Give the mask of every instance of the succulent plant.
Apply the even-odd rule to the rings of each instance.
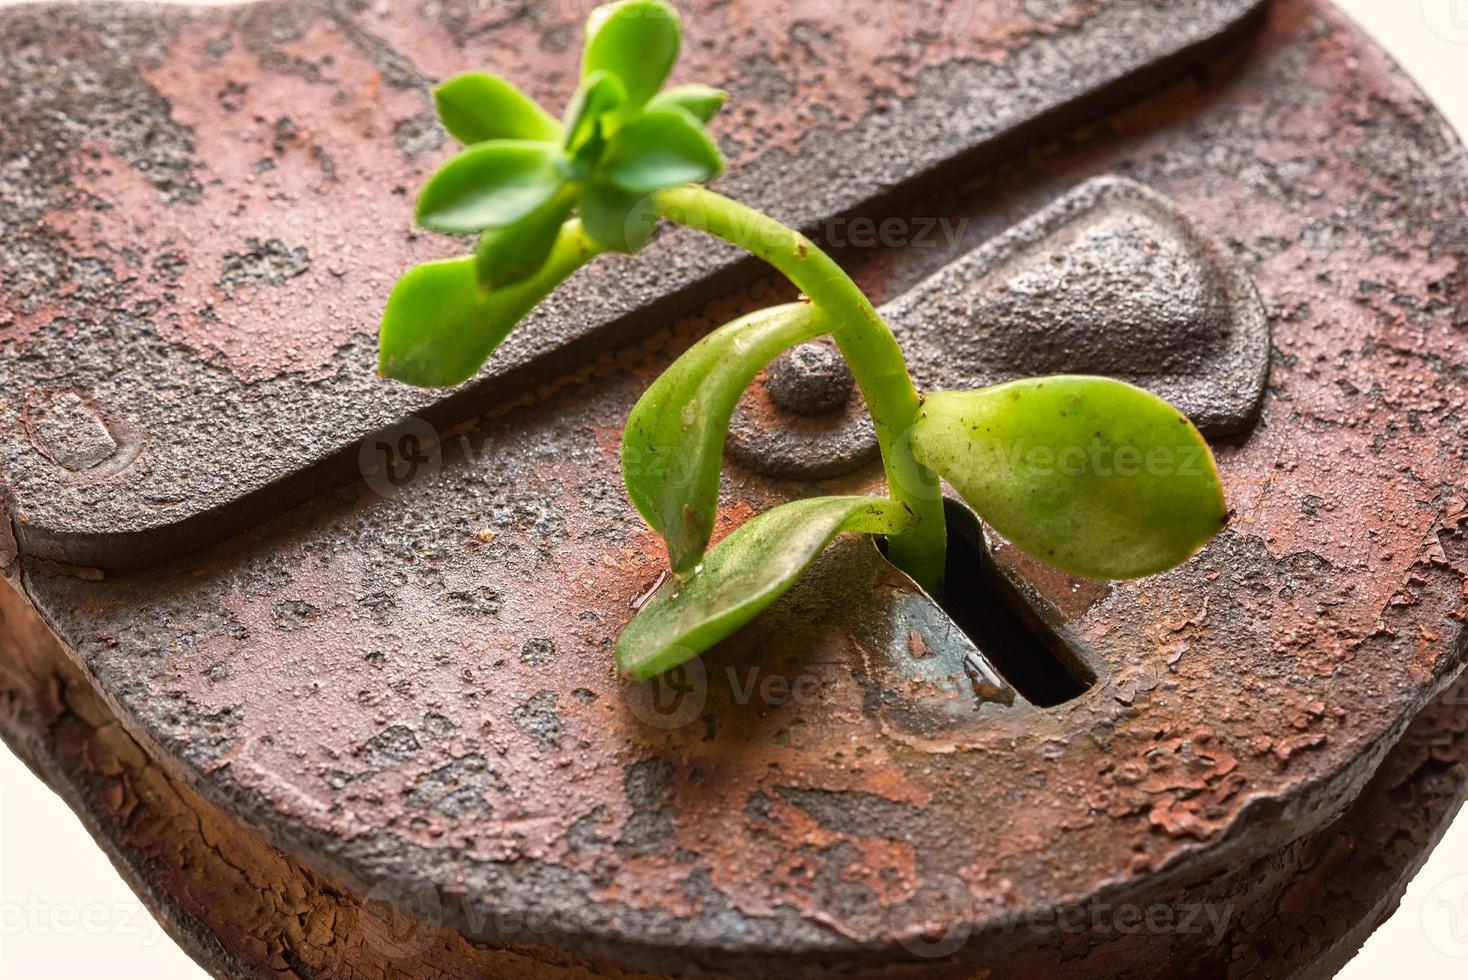
[[[595,8],[587,25],[580,84],[560,122],[507,81],[478,71],[455,76],[434,90],[440,119],[465,148],[434,173],[418,197],[416,222],[437,232],[480,235],[474,256],[422,264],[402,276],[388,301],[380,335],[380,373],[411,384],[448,387],[470,378],[524,315],[576,270],[604,251],[638,252],[665,219],[735,243],[777,268],[803,292],[800,301],[750,314],[709,333],[680,356],[646,391],[628,418],[621,454],[631,503],[667,544],[672,575],[626,627],[617,643],[617,664],[627,676],[644,680],[697,655],[744,625],[790,588],[837,534],[852,532],[884,537],[886,558],[935,596],[942,591],[946,543],[941,478],[1002,536],[1039,559],[1081,576],[1128,579],[1160,572],[1187,559],[1225,524],[1228,512],[1214,459],[1200,433],[1179,410],[1142,389],[1104,377],[1066,376],[1021,380],[970,391],[918,393],[892,331],[841,267],[803,234],[702,186],[723,170],[723,159],[705,128],[725,100],[723,92],[698,84],[663,89],[681,46],[678,14],[662,0],[625,0]],[[889,497],[818,497],[789,502],[752,518],[711,549],[725,437],[738,399],[761,369],[786,349],[825,334],[836,340],[872,415],[888,484]]]

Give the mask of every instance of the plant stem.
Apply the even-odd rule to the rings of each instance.
[[[727,240],[776,267],[833,321],[832,335],[851,368],[872,417],[892,498],[905,506],[916,518],[912,530],[888,540],[888,559],[934,595],[942,584],[946,545],[941,489],[935,476],[918,462],[907,443],[921,404],[896,338],[867,298],[842,268],[805,236],[766,215],[698,185],[687,185],[656,192],[653,205],[657,215]]]

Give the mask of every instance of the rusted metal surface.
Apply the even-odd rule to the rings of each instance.
[[[963,387],[1041,373],[1102,373],[1149,388],[1181,408],[1207,436],[1246,432],[1256,417],[1268,369],[1269,325],[1253,283],[1231,254],[1195,227],[1185,212],[1164,197],[1132,181],[1109,177],[1094,179],[899,297],[884,311],[896,329],[913,338],[907,347],[933,369],[918,382],[930,388]]]
[[[329,881],[267,843],[159,766],[96,697],[92,686],[10,585],[0,583],[0,639],[6,670],[0,674],[0,734],[74,807],[139,894],[145,894],[173,937],[219,976],[274,980],[283,974],[324,977],[474,977],[638,976],[611,965],[546,948],[536,920],[513,920],[514,942],[472,943],[442,924],[435,894]],[[1015,930],[1035,940],[1021,957],[987,962],[989,978],[1026,977],[1057,972],[1071,979],[1200,975],[1331,976],[1390,911],[1468,792],[1468,680],[1461,680],[1421,712],[1346,813],[1314,834],[1203,881],[1131,896],[1131,904],[1016,923]],[[934,936],[935,949],[953,937]]]
[[[997,558],[1096,678],[1083,695],[1046,709],[1019,695],[959,700],[970,649],[936,608],[862,541],[843,541],[786,600],[702,662],[681,698],[660,702],[615,680],[610,645],[663,564],[660,547],[626,503],[616,470],[621,419],[649,379],[698,333],[772,297],[761,281],[711,302],[702,316],[647,324],[641,341],[583,365],[454,429],[401,487],[369,476],[152,572],[86,581],[22,557],[24,590],[148,757],[207,804],[347,891],[429,889],[448,927],[494,945],[524,937],[494,911],[538,916],[535,951],[547,971],[590,963],[649,970],[789,976],[794,972],[950,976],[1035,967],[1097,977],[1134,962],[1165,976],[1175,955],[1244,974],[1297,973],[1342,952],[1380,910],[1463,790],[1409,744],[1399,779],[1432,805],[1371,811],[1349,832],[1383,857],[1361,865],[1319,849],[1379,771],[1393,744],[1463,666],[1468,598],[1468,486],[1464,486],[1468,165],[1439,118],[1385,58],[1320,3],[1277,2],[1257,43],[1120,113],[895,212],[909,219],[946,214],[963,232],[937,248],[873,249],[855,269],[879,299],[896,299],[936,270],[1098,175],[1123,174],[1168,197],[1202,234],[1222,242],[1255,283],[1274,332],[1270,377],[1256,427],[1216,446],[1236,516],[1196,562],[1144,582],[1097,585],[1044,570],[1001,545]],[[1229,904],[1228,948],[1135,937],[1037,937],[1014,921],[1076,904],[1163,901]],[[795,493],[876,487],[872,466],[814,487],[731,468],[721,528]],[[943,378],[951,352],[908,328],[919,377]],[[1311,919],[1312,894],[1346,894],[1339,919]],[[1442,723],[1461,732],[1460,705]],[[289,259],[261,246],[272,269]],[[56,373],[88,369],[47,359]],[[1403,837],[1380,840],[1390,818]]]
[[[499,352],[482,378],[449,398],[374,381],[374,336],[386,290],[411,263],[463,251],[455,242],[410,228],[411,195],[450,149],[433,120],[426,85],[465,67],[489,63],[553,106],[573,88],[582,4],[366,4],[311,0],[219,9],[71,3],[0,10],[0,117],[7,119],[0,199],[6,244],[0,305],[0,466],[23,549],[46,559],[111,569],[131,568],[196,547],[349,472],[356,441],[415,412],[444,422],[648,332],[649,324],[705,303],[734,272],[740,254],[685,234],[669,235],[636,263],[607,261],[577,277]],[[1159,6],[1146,0],[909,4],[888,0],[841,0],[794,10],[781,3],[684,3],[688,37],[681,73],[730,88],[733,110],[715,127],[736,167],[720,188],[800,226],[876,207],[926,173],[993,160],[1181,67],[1181,58],[1237,29],[1262,0]],[[127,466],[72,470],[23,434],[23,405],[72,393],[84,398],[128,454]]]

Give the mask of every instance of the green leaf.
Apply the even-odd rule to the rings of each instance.
[[[432,89],[438,114],[446,130],[461,143],[467,145],[493,140],[511,139],[558,142],[562,135],[560,124],[512,83],[490,73],[469,71],[454,76]]]
[[[409,270],[396,284],[388,300],[379,335],[379,373],[385,377],[420,386],[449,387],[471,378],[502,340],[530,310],[576,270],[602,250],[586,237],[579,221],[566,222],[544,264],[533,275],[513,285],[486,293],[479,289],[474,256],[426,263]]]
[[[715,116],[728,98],[725,91],[701,84],[693,83],[670,88],[653,97],[647,105],[648,110],[663,108],[677,108],[687,112],[701,123],[706,124]]]
[[[984,519],[1022,550],[1066,571],[1095,578],[1134,578],[1167,570],[1191,556],[1227,522],[1227,508],[1215,462],[1201,434],[1179,411],[1155,395],[1119,381],[1095,377],[1063,376],[1012,382],[976,391],[927,394],[912,434],[912,448],[918,459],[944,477]]]
[[[623,118],[629,117],[639,109],[662,87],[678,57],[681,35],[679,19],[675,9],[660,0],[623,0],[594,8],[588,18],[582,64],[583,79],[602,69],[617,76],[625,86],[627,99],[619,114]]]
[[[671,578],[644,606],[619,636],[615,656],[621,673],[638,681],[653,677],[701,653],[749,622],[790,588],[838,533],[897,534],[906,529],[912,519],[903,506],[883,498],[853,496],[809,498],[784,504],[752,518],[710,550],[701,568],[685,578]]]
[[[586,76],[568,104],[565,114],[565,148],[579,160],[589,155],[593,161],[605,143],[602,122],[605,116],[619,108],[626,100],[626,92],[622,82],[610,72],[598,71]],[[589,145],[597,147],[598,152],[587,154],[584,149]]]
[[[473,145],[448,161],[432,175],[418,197],[416,219],[420,226],[445,233],[465,233],[508,225],[527,216],[548,202],[561,188],[565,181],[563,158],[552,143],[501,140]]]
[[[724,445],[733,412],[746,386],[767,363],[787,348],[830,330],[829,322],[813,304],[800,302],[756,312],[718,328],[693,345],[651,384],[633,408],[624,431],[621,462],[629,496],[643,518],[667,543],[671,566],[678,574],[691,570],[703,555],[714,526]]]
[[[617,131],[587,183],[581,203],[581,214],[591,235],[610,249],[633,254],[649,240],[658,220],[651,194],[666,187],[707,180],[721,172],[724,163],[718,150],[696,120],[684,110],[672,107],[648,110]]]
[[[613,136],[602,160],[600,170],[618,186],[633,193],[648,194],[667,187],[707,181],[723,170],[723,159],[718,149],[698,122],[685,111],[674,107],[649,110],[626,124]]]
[[[571,212],[576,196],[574,188],[567,186],[545,205],[530,215],[508,226],[487,229],[480,235],[475,252],[478,280],[484,289],[494,289],[514,284],[527,278],[541,268],[550,254],[563,224]]]
[[[603,179],[594,179],[585,187],[580,203],[580,213],[588,233],[606,249],[631,254],[639,250],[650,239],[658,220],[652,196],[629,192]]]

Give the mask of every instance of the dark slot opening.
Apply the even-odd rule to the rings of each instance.
[[[944,502],[948,529],[948,546],[944,594],[937,600],[946,613],[959,626],[994,668],[1026,699],[1040,708],[1060,705],[1086,692],[1096,680],[1095,673],[1035,612],[995,565],[984,540],[982,526],[967,508],[952,501]]]

